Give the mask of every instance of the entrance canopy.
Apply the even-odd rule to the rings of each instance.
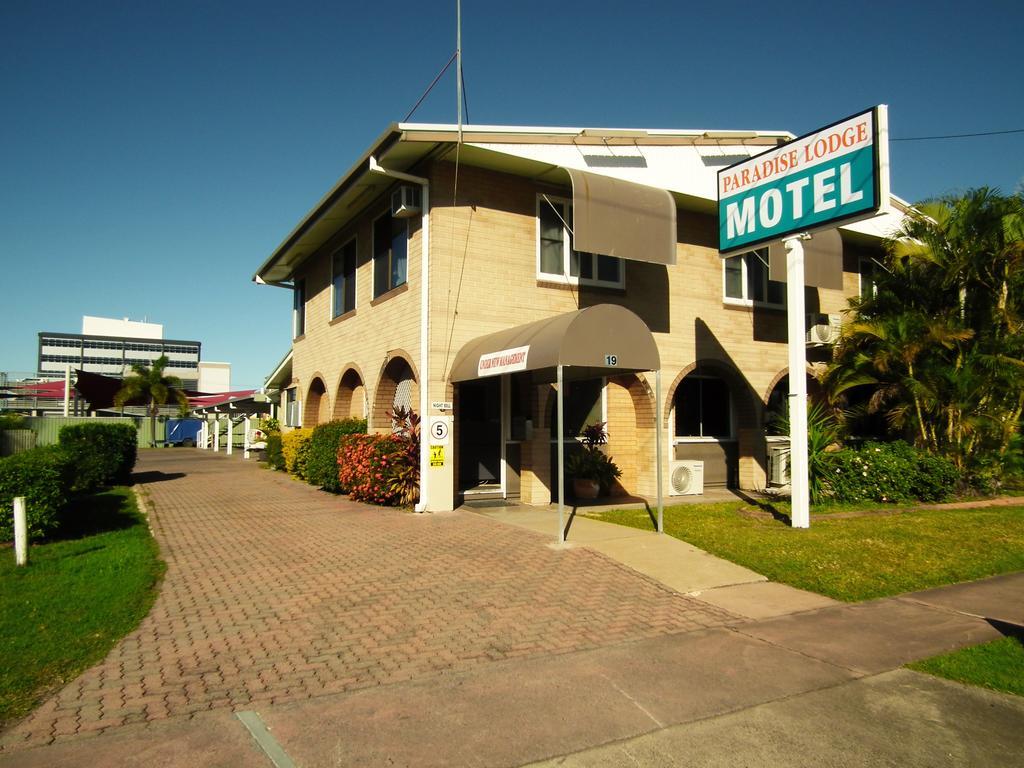
[[[653,371],[660,369],[660,358],[654,338],[645,323],[630,310],[617,305],[601,304],[479,337],[464,345],[453,364],[449,381],[456,383],[505,373],[554,369],[560,366],[584,369],[578,373],[591,377],[608,375],[610,369],[626,372]]]
[[[655,341],[648,327],[638,316],[622,306],[602,304],[523,325],[477,338],[464,346],[453,363],[450,381],[456,383],[523,371],[554,372],[557,392],[555,430],[557,446],[558,543],[565,542],[564,513],[565,467],[564,454],[564,383],[567,370],[576,378],[592,378],[619,372],[655,371],[655,443],[658,520],[658,532],[663,532],[661,429],[661,383],[660,358]]]

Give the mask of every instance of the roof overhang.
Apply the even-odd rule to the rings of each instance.
[[[562,186],[568,185],[567,158],[583,158],[577,166],[586,171],[588,157],[601,174],[669,190],[679,203],[703,210],[708,207],[706,199],[682,193],[668,185],[619,173],[616,164],[626,162],[627,169],[635,152],[682,146],[698,147],[702,155],[732,157],[728,153],[736,150],[746,157],[792,138],[788,132],[720,132],[697,130],[523,127],[515,126],[462,126],[429,124],[393,123],[307,214],[257,270],[252,279],[258,282],[280,285],[291,279],[296,269],[339,230],[377,200],[395,181],[391,178],[370,171],[369,161],[372,156],[392,170],[408,171],[429,156],[450,151],[461,142],[460,159],[463,163]],[[564,156],[552,163],[529,148],[548,147]]]
[[[466,343],[455,358],[449,379],[453,384],[509,372],[528,371],[551,371],[559,366],[572,367],[579,378],[612,374],[656,370],[660,369],[660,358],[655,340],[646,324],[630,310],[617,305],[601,304],[482,336]]]

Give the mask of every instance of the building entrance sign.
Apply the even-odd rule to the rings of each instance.
[[[718,171],[719,227],[719,250],[724,255],[746,251],[758,245],[795,234],[871,217],[885,207],[889,198],[886,106],[880,105],[724,169]]]

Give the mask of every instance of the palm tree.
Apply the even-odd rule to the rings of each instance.
[[[866,412],[884,415],[892,433],[914,441],[920,447],[949,456],[962,469],[986,457],[1003,457],[1018,441],[1024,399],[1024,192],[1007,197],[983,187],[959,197],[948,197],[924,203],[908,214],[900,231],[888,242],[884,270],[879,270],[876,294],[851,300],[852,321],[847,324],[823,381],[833,398],[855,393],[863,393]]]
[[[160,407],[173,400],[183,409],[187,407],[188,398],[181,388],[182,384],[178,377],[163,374],[169,362],[167,355],[161,355],[148,367],[137,363],[132,365],[133,375],[126,377],[114,398],[114,404],[120,407],[131,401],[144,401],[150,418],[151,434],[151,447],[155,446],[155,426]]]

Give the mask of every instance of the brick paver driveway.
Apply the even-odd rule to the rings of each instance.
[[[99,664],[62,689],[4,737],[7,747],[45,743],[65,737],[220,708],[246,709],[260,702],[278,703],[390,683],[512,658],[562,653],[724,624],[732,618],[726,613],[678,594],[588,549],[552,549],[547,538],[466,512],[425,515],[355,504],[235,458],[188,449],[142,451],[137,469],[150,503],[152,525],[169,569],[151,614]]]

